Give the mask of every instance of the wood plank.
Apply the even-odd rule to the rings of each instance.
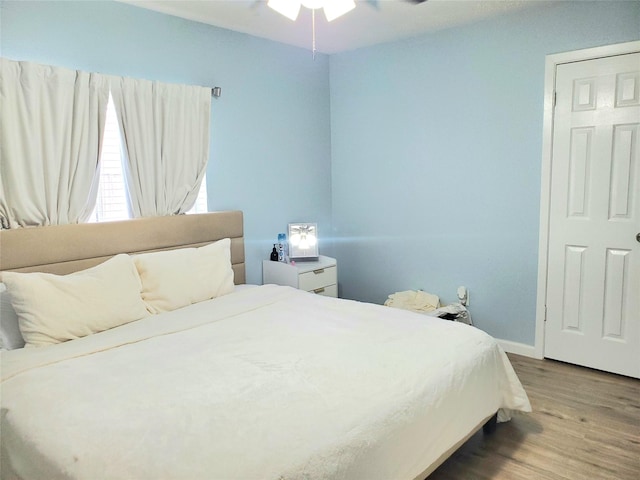
[[[430,476],[429,480],[491,479],[506,480],[640,480],[640,384],[639,380],[546,359],[540,360],[509,354],[510,359],[532,403],[533,412],[529,414],[515,414],[511,422],[498,424],[496,431],[488,436],[479,431]]]

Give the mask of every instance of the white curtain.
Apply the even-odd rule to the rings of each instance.
[[[187,212],[194,204],[204,175],[209,154],[209,134],[211,99],[211,89],[201,87],[169,84],[129,78],[111,77],[111,90],[123,139],[123,164],[131,208],[134,217],[141,217],[180,214]]]
[[[100,151],[109,91],[107,78],[100,75],[2,58],[0,74],[0,220],[3,228],[57,224],[77,223],[85,221],[91,213],[96,200]]]

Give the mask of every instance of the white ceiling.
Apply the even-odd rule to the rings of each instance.
[[[418,5],[408,0],[356,0],[357,4],[355,9],[329,24],[321,11],[316,12],[316,47],[318,52],[331,54],[387,42],[409,38],[423,34],[470,23],[509,12],[548,5],[549,2],[533,0],[429,0]],[[296,23],[267,7],[266,0],[117,0],[125,3],[192,20],[311,50],[312,46],[312,28],[311,11],[303,7]]]

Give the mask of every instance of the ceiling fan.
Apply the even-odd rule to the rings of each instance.
[[[330,22],[355,8],[356,5],[354,0],[268,0],[267,5],[274,10],[295,22],[302,6],[310,9],[315,13],[316,9],[323,8],[327,21]],[[418,4],[426,2],[428,0],[406,0],[407,2]]]
[[[300,11],[302,6],[310,9],[312,13],[312,55],[315,60],[316,53],[315,13],[317,9],[323,8],[328,23],[337,18],[354,9],[356,5],[355,0],[268,0],[266,5],[286,17],[294,21],[296,20]],[[405,0],[411,3],[418,4],[426,2],[428,0]],[[368,0],[369,3],[377,4],[377,0]]]

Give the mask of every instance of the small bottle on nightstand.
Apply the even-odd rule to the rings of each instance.
[[[270,255],[270,260],[273,261],[278,261],[279,259],[279,257],[277,249],[275,244],[274,243],[272,251]]]

